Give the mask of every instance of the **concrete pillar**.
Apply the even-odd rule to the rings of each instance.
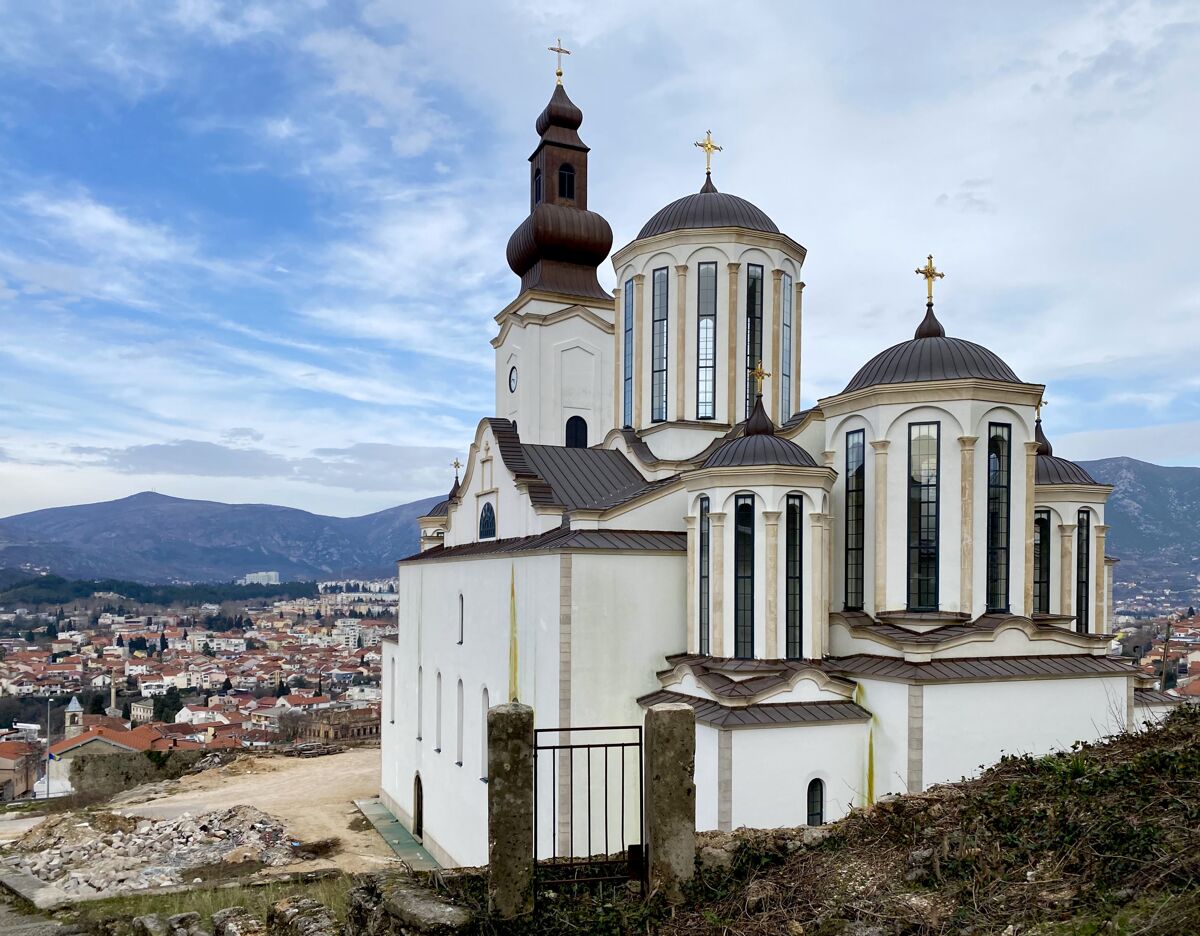
[[[1093,576],[1094,600],[1093,624],[1090,629],[1092,633],[1102,633],[1106,631],[1105,623],[1107,618],[1107,599],[1105,552],[1105,543],[1108,526],[1101,524],[1095,526],[1094,560],[1093,564],[1094,570]]]
[[[886,550],[887,528],[887,449],[890,444],[889,440],[874,440],[870,442],[875,454],[873,510],[874,526],[874,615],[886,610],[887,560]]]
[[[782,424],[790,415],[781,396],[782,381],[781,377],[782,297],[781,293],[783,269],[772,269],[772,285],[771,318],[769,324],[764,322],[764,338],[769,340],[771,348],[770,355],[771,365],[769,369],[774,378],[766,402],[768,413],[777,424]]]
[[[1030,616],[1033,610],[1034,544],[1035,535],[1034,526],[1036,470],[1036,461],[1039,443],[1035,442],[1025,442],[1026,455],[1025,474],[1025,495],[1024,512],[1019,529],[1024,531],[1024,574],[1023,603],[1019,613]],[[1010,509],[1010,537],[1015,526]]]
[[[728,342],[726,359],[728,363],[727,386],[727,422],[732,425],[739,421],[737,402],[738,377],[744,375],[746,369],[740,363],[737,344],[740,318],[739,313],[738,288],[740,264],[730,262],[727,266],[728,274],[728,297],[726,314]]]
[[[710,559],[711,563],[710,576],[711,601],[710,614],[710,654],[717,657],[725,657],[725,628],[726,624],[724,604],[725,572],[724,553],[725,555],[724,512],[710,512]]]
[[[825,526],[822,520],[824,515],[819,513],[811,513],[809,517],[811,537],[812,603],[813,612],[811,616],[811,639],[806,645],[808,651],[805,655],[811,659],[821,659],[825,650],[824,610],[828,607],[828,597],[825,590],[826,574],[824,568],[827,554],[824,542],[825,536]]]
[[[613,397],[614,408],[613,413],[613,422],[615,426],[620,427],[624,426],[623,407],[623,365],[624,343],[624,315],[623,294],[621,286],[613,289],[614,305],[614,334],[613,357],[614,364]]]
[[[1060,538],[1060,614],[1066,616],[1073,616],[1074,612],[1074,588],[1076,573],[1075,565],[1073,559],[1076,524],[1063,524],[1059,526]]]
[[[684,704],[660,704],[649,707],[645,720],[645,781],[649,866],[651,886],[661,891],[670,903],[683,901],[683,885],[693,878],[696,850],[696,812],[694,774],[695,754],[695,717],[691,706]]]
[[[531,707],[516,702],[492,707],[487,714],[488,752],[488,780],[489,906],[492,913],[505,920],[511,920],[532,913],[534,893],[534,713]]]
[[[798,411],[800,407],[801,348],[802,306],[803,291],[805,286],[804,282],[796,282],[794,286],[795,294],[793,309],[793,356],[791,400],[788,401],[787,412],[787,417]]]
[[[633,424],[635,428],[642,428],[643,366],[643,351],[645,344],[643,335],[644,315],[644,274],[635,274],[633,278],[635,299],[634,303],[633,368]]]
[[[686,644],[688,653],[699,653],[697,595],[697,577],[699,556],[698,551],[698,516],[690,515],[685,518],[686,524],[686,560],[687,564],[686,581],[687,594],[686,603],[687,638]]]
[[[778,625],[779,611],[778,607],[779,575],[779,538],[778,534],[781,511],[763,511],[765,530],[766,575],[765,581],[766,601],[765,642],[763,650],[764,658],[773,659],[782,657],[778,645]]]
[[[675,345],[676,351],[674,377],[676,391],[675,398],[675,411],[673,418],[677,420],[688,418],[686,410],[685,391],[688,382],[685,378],[686,365],[687,321],[687,264],[674,266],[677,276],[676,330]]]
[[[1106,595],[1104,604],[1106,616],[1102,623],[1103,631],[1110,634],[1113,629],[1113,590],[1115,566],[1119,559],[1105,558],[1105,581]]]
[[[958,438],[960,446],[961,506],[960,606],[958,611],[973,615],[974,549],[974,488],[975,476],[974,467],[975,445],[978,440],[978,436],[962,436]]]

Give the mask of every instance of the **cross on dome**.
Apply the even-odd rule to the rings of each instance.
[[[927,300],[930,305],[933,301],[933,286],[935,279],[939,279],[944,278],[944,273],[937,270],[934,265],[931,253],[927,259],[927,264],[922,268],[917,268],[914,272],[924,277],[927,283]]]
[[[706,162],[706,174],[711,174],[711,158],[713,153],[723,151],[723,147],[713,143],[711,130],[706,130],[704,141],[695,141],[694,146],[700,148],[705,152]]]
[[[561,37],[556,39],[556,46],[547,47],[547,51],[549,51],[556,54],[557,59],[556,72],[556,83],[561,86],[562,82],[563,73],[562,64],[562,55],[571,55],[571,51],[563,47]]]
[[[756,383],[756,392],[758,396],[762,396],[763,384],[764,379],[771,376],[770,372],[765,371],[762,360],[759,360],[755,369],[750,372],[750,376],[753,377]]]

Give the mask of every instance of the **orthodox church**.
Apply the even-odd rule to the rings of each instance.
[[[700,189],[660,208],[612,258],[612,228],[589,204],[589,149],[578,134],[584,115],[559,82],[535,124],[538,138],[529,162],[529,213],[508,240],[507,261],[521,282],[517,296],[495,316],[495,414],[478,423],[461,479],[420,524],[421,552],[398,562],[399,634],[384,644],[383,801],[446,866],[486,863],[486,716],[489,706],[514,699],[533,706],[539,729],[640,724],[645,707],[669,700],[695,709],[697,822],[701,830],[821,824],[885,795],[958,779],[1010,752],[1042,753],[1132,728],[1164,701],[1128,665],[1108,657],[1114,560],[1105,555],[1105,504],[1111,489],[1053,451],[1039,420],[1044,386],[1021,378],[995,352],[948,332],[934,309],[934,258],[917,271],[927,282],[925,309],[914,305],[913,334],[867,359],[842,390],[805,409],[800,406],[804,249],[759,206],[718,189],[711,173],[712,135],[699,142],[710,162]],[[539,850],[566,823],[564,798],[539,797]],[[596,272],[610,258],[617,288],[605,291]]]

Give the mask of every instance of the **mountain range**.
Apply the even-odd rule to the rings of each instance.
[[[118,578],[150,583],[229,581],[252,571],[277,570],[284,581],[394,575],[394,560],[418,549],[417,518],[440,499],[428,498],[360,517],[336,518],[280,506],[223,503],[182,499],[148,492],[109,502],[40,510],[0,520],[0,571],[35,565],[69,578]],[[1098,480],[1115,486],[1105,516],[1110,529],[1105,551],[1122,559],[1116,570],[1122,593],[1183,593],[1195,605],[1200,562],[1200,468],[1164,467],[1124,457],[1079,463]]]
[[[188,500],[147,492],[122,499],[92,504],[44,509],[0,520],[0,568],[38,567],[74,579],[116,578],[149,583],[229,581],[253,571],[277,571],[283,581],[394,575],[396,559],[418,551],[417,519],[442,498],[428,498],[359,517],[337,518],[281,506]]]

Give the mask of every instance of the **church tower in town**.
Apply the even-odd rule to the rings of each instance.
[[[597,279],[597,268],[607,257],[614,237],[606,219],[588,208],[588,148],[577,133],[584,116],[564,91],[561,66],[551,99],[535,121],[539,141],[530,158],[530,213],[509,238],[507,262],[521,280],[519,295],[495,317],[500,330],[492,342],[496,352],[496,414],[515,423],[522,442],[585,447],[602,439],[615,425],[613,406],[613,371],[614,301]]]

